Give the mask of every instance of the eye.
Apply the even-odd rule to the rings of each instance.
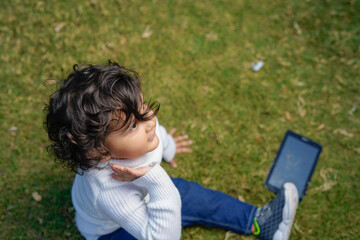
[[[135,121],[132,125],[130,130],[133,131],[136,129],[137,125],[137,124]]]

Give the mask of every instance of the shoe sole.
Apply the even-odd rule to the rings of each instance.
[[[296,187],[293,183],[286,183],[284,184],[285,192],[285,203],[282,216],[282,221],[279,226],[278,230],[276,231],[274,235],[273,240],[288,240],[291,232],[291,230],[296,213],[297,208],[299,199],[298,196],[298,191]]]

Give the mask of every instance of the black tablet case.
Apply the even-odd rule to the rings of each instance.
[[[322,146],[319,144],[294,132],[288,130],[286,133],[266,180],[265,186],[272,192],[277,193],[281,187],[286,182],[293,182],[297,187],[299,194],[299,202],[301,201],[313,174],[317,161],[322,150]]]

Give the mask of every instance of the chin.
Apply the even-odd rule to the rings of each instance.
[[[159,139],[157,135],[156,136],[153,141],[152,144],[152,146],[150,150],[151,151],[155,150],[158,146],[159,144]]]

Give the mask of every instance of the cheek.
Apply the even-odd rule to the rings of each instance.
[[[153,149],[151,150],[153,150],[158,147],[160,141],[157,135],[156,135],[155,139],[154,139],[152,144],[153,146],[152,145]]]
[[[135,138],[130,140],[125,143],[126,147],[124,153],[126,152],[126,154],[129,158],[133,158],[138,157],[144,155],[147,151],[147,143],[146,138],[142,137],[144,138]]]

